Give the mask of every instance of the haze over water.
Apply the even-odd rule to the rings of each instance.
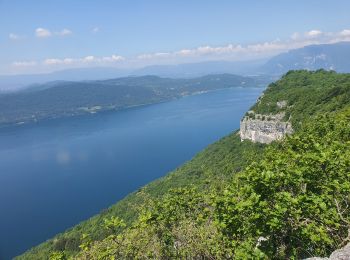
[[[234,88],[187,97],[169,102],[135,108],[117,112],[107,112],[90,116],[78,117],[44,121],[34,124],[0,129],[0,259],[8,259],[23,252],[33,246],[96,214],[147,183],[166,174],[194,156],[198,152],[209,144],[228,134],[239,127],[239,120],[261,93],[262,89],[252,89]]]

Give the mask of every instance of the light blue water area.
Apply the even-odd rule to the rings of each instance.
[[[101,211],[143,185],[164,175],[189,159],[209,144],[228,134],[239,127],[239,120],[261,93],[262,89],[232,88],[184,98],[170,102],[134,108],[117,112],[108,112],[87,116],[44,121],[34,124],[0,129],[0,259],[8,259],[84,220]]]

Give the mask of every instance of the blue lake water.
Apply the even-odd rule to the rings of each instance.
[[[89,217],[101,211],[143,185],[164,175],[189,159],[209,144],[228,134],[239,127],[239,120],[262,92],[261,88],[250,89],[234,88],[187,97],[164,103],[134,108],[116,112],[107,112],[93,115],[44,121],[34,124],[0,129],[0,259],[9,259],[18,254]]]

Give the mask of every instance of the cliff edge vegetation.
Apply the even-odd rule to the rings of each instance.
[[[301,126],[305,122],[312,119],[314,115],[335,111],[340,109],[349,104],[350,97],[349,88],[349,74],[339,74],[322,70],[311,72],[300,70],[302,71],[290,71],[279,80],[269,86],[253,107],[248,111],[241,121],[240,135],[242,140],[248,139],[254,142],[267,143],[280,139],[287,134],[291,134]]]

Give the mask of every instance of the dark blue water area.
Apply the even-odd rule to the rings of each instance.
[[[184,98],[163,103],[133,108],[121,111],[107,112],[92,115],[43,121],[38,123],[0,129],[0,259],[9,259],[42,242],[106,208],[147,183],[166,174],[191,158],[203,148],[238,128],[240,119],[262,92],[262,88],[232,88]]]

